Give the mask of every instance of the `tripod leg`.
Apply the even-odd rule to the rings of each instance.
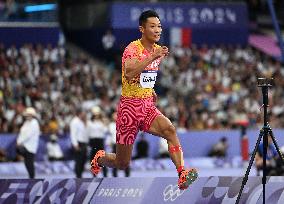
[[[248,177],[248,176],[250,172],[251,167],[254,161],[255,156],[257,151],[262,137],[264,133],[263,129],[261,129],[259,135],[258,140],[257,138],[257,142],[254,148],[252,155],[250,159],[249,164],[246,171],[245,175],[242,181],[241,189],[240,190],[235,204],[238,204],[240,200],[242,192],[246,183],[247,183]]]
[[[281,160],[282,164],[283,165],[284,165],[284,161],[283,154],[282,154],[275,138],[273,133],[271,129],[270,128],[269,133],[273,141],[275,147]]]
[[[268,139],[269,129],[267,121],[265,126],[264,124],[263,131],[264,129],[263,140],[263,153],[262,157],[263,163],[263,174],[262,178],[263,190],[263,204],[265,204],[265,199],[266,191],[265,187],[266,183],[267,170],[266,166],[267,158]],[[267,114],[266,112],[265,115]]]

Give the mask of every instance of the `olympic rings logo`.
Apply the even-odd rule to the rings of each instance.
[[[174,201],[180,196],[184,193],[185,190],[180,190],[177,185],[174,185],[174,186],[171,184],[169,185],[164,189],[163,194],[164,197],[164,201],[169,201],[167,200]]]

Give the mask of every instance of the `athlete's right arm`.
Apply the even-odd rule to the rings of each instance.
[[[137,57],[127,58],[124,63],[124,68],[125,76],[127,80],[130,80],[139,74],[151,63],[155,60],[168,54],[168,50],[167,48],[163,46],[156,49],[153,54],[141,61],[139,61]]]

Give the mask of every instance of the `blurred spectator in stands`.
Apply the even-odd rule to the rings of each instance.
[[[135,147],[136,147],[136,155],[131,159],[136,160],[134,159],[148,158],[149,144],[147,140],[146,141],[144,133],[140,133],[140,138],[137,143]]]
[[[105,54],[105,58],[108,63],[112,61],[114,61],[115,49],[115,43],[116,39],[111,30],[112,29],[108,29],[104,35],[102,37],[102,44]]]
[[[185,131],[189,129],[222,129],[237,128],[236,119],[248,117],[248,128],[258,128],[262,123],[259,113],[259,100],[261,96],[261,92],[257,86],[251,86],[256,83],[256,78],[262,76],[270,76],[275,78],[275,85],[270,93],[271,101],[271,126],[277,128],[284,128],[283,106],[284,80],[283,64],[263,55],[259,52],[250,47],[232,47],[216,46],[210,47],[203,45],[199,48],[193,44],[191,48],[175,47],[173,51],[161,65],[163,76],[158,82],[157,92],[160,97],[159,106],[177,126],[177,130]],[[58,131],[62,133],[66,132],[73,114],[76,104],[82,104],[85,110],[97,105],[101,106],[108,115],[115,109],[121,88],[120,83],[121,78],[120,71],[108,69],[100,60],[90,58],[81,52],[73,52],[62,47],[36,45],[26,44],[19,48],[12,46],[6,48],[0,42],[0,90],[3,96],[2,100],[3,118],[7,118],[8,132],[18,132],[23,119],[20,113],[27,105],[36,107],[41,123],[44,127],[48,127],[49,122],[54,115],[58,123]]]
[[[6,153],[4,149],[0,149],[0,162],[6,162],[7,160]]]
[[[7,119],[5,115],[3,105],[4,107],[3,100],[3,94],[1,90],[0,91],[0,133],[6,133],[8,132],[9,124]]]
[[[58,123],[56,117],[54,116],[52,116],[48,124],[48,133],[51,134],[57,134],[59,129]]]
[[[86,161],[87,161],[87,147],[89,139],[87,134],[86,125],[86,114],[81,108],[77,108],[75,116],[72,119],[70,123],[70,131],[71,143],[73,147],[74,151],[75,161],[75,173],[77,178],[81,178],[84,170],[84,166]]]
[[[276,168],[277,166],[276,170],[276,174],[279,176],[284,176],[284,163],[282,161],[281,157],[278,155],[276,159]],[[284,146],[282,146],[281,148],[280,146],[280,151],[282,155],[282,159],[283,158],[284,152]]]
[[[24,158],[24,162],[28,172],[30,178],[34,178],[35,176],[34,157],[37,151],[39,143],[40,132],[40,128],[38,120],[36,119],[37,113],[36,115],[36,110],[32,107],[27,107],[23,113],[25,120],[22,126],[21,126],[19,134],[17,138],[17,150],[19,154],[21,154]]]
[[[91,110],[92,114],[91,118],[92,119],[87,122],[87,132],[89,139],[89,145],[91,149],[90,159],[91,158],[93,158],[99,149],[100,150],[104,150],[105,148],[105,139],[107,132],[107,126],[103,120],[103,114],[101,108],[98,106],[94,106]],[[105,167],[103,167],[103,176],[106,177],[107,177],[107,168]]]
[[[213,157],[225,157],[227,156],[228,144],[227,139],[226,137],[222,137],[216,144],[214,144],[210,151],[209,150],[208,156]]]
[[[277,164],[278,154],[275,147],[273,143],[272,137],[269,134],[268,137],[268,144],[267,148],[266,165],[266,170],[267,176],[277,176]],[[260,175],[260,171],[263,170],[263,150],[264,144],[265,143],[261,142],[258,147],[255,157],[255,163],[257,171],[257,175],[259,176]]]
[[[109,50],[114,48],[114,45],[116,40],[114,35],[113,35],[111,30],[109,28],[103,36],[102,39],[102,44],[105,51],[109,51]]]
[[[17,12],[17,5],[15,1],[16,0],[6,0],[6,3],[4,15],[4,19],[15,20],[16,20],[17,14],[16,16]]]
[[[107,143],[109,144],[112,150],[111,152],[116,153],[116,126],[117,112],[115,112],[112,114],[112,118],[109,124],[108,125],[108,135],[109,133],[108,141]],[[130,166],[129,166],[124,170],[125,174],[125,177],[129,177],[130,175]],[[118,176],[117,173],[118,170],[115,167],[114,169],[113,167],[112,172],[113,177],[117,177]]]
[[[52,134],[50,135],[50,139],[47,143],[47,149],[48,159],[51,161],[55,161],[62,160],[64,159],[63,152],[59,144],[58,143],[58,138],[56,134]]]
[[[168,147],[167,140],[166,140],[163,138],[159,138],[159,154],[157,158],[169,158],[170,156],[168,151]]]
[[[0,133],[7,133],[8,131],[8,121],[2,113],[0,113]]]
[[[0,20],[3,20],[5,16],[4,13],[5,15],[5,1],[4,0],[0,0]]]

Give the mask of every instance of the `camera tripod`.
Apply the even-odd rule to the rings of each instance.
[[[261,129],[255,146],[246,171],[244,178],[243,177],[241,188],[238,195],[236,202],[236,204],[238,204],[240,200],[242,192],[246,183],[247,182],[249,173],[252,165],[261,140],[263,137],[263,153],[262,157],[263,161],[263,173],[262,177],[263,191],[263,204],[265,204],[265,189],[267,172],[266,165],[267,152],[268,144],[268,135],[270,135],[272,139],[274,145],[281,160],[282,164],[284,164],[284,160],[282,155],[279,149],[279,147],[274,136],[271,128],[269,124],[268,123],[268,116],[267,112],[268,102],[268,88],[272,86],[270,82],[270,79],[262,78],[258,78],[258,87],[261,87],[262,91],[263,99],[263,105],[262,105],[264,112],[264,121],[262,129]]]

